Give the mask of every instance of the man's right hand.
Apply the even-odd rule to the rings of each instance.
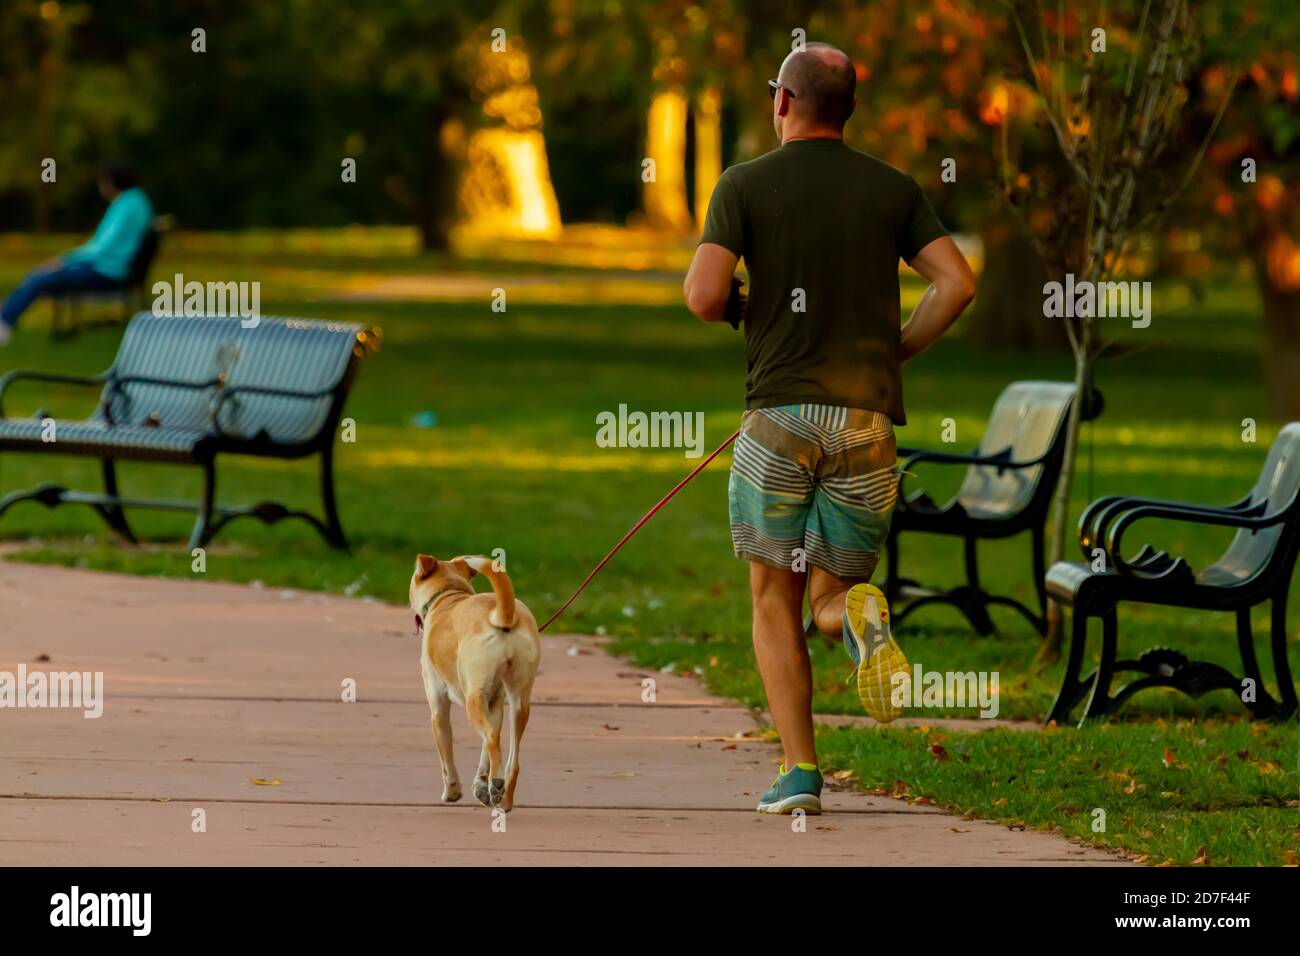
[[[745,282],[738,276],[734,275],[731,278],[731,288],[726,307],[725,318],[732,328],[738,330],[741,322],[747,320],[748,308],[748,295],[741,290]]]

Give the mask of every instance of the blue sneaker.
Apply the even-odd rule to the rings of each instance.
[[[799,808],[808,814],[820,814],[822,810],[820,796],[823,783],[823,776],[814,764],[800,763],[787,772],[781,765],[776,779],[768,791],[763,794],[756,808],[759,813],[789,814]]]

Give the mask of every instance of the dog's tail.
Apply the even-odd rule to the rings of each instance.
[[[511,581],[504,570],[498,570],[494,561],[483,556],[471,556],[464,559],[471,568],[487,577],[491,585],[496,598],[496,606],[489,616],[489,622],[495,627],[508,630],[514,627],[517,619],[516,602]]]

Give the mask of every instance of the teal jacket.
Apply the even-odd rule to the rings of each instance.
[[[88,265],[97,272],[111,279],[126,280],[130,274],[132,262],[152,224],[154,207],[142,189],[133,187],[122,192],[112,201],[90,240],[63,256],[65,263]]]

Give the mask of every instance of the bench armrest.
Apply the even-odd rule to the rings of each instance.
[[[904,483],[910,467],[921,462],[983,466],[995,467],[999,474],[1006,469],[1023,469],[1042,464],[1052,453],[1052,449],[1033,459],[1016,462],[1010,461],[1012,449],[1008,447],[992,455],[983,455],[976,453],[953,453],[925,450],[916,451],[907,456],[899,466],[899,497],[905,499]]]
[[[1123,534],[1132,525],[1141,520],[1153,518],[1255,531],[1264,529],[1280,523],[1290,517],[1298,502],[1294,496],[1287,505],[1273,512],[1256,516],[1251,513],[1235,512],[1227,510],[1215,511],[1204,511],[1150,504],[1139,505],[1124,512],[1107,534],[1105,550],[1116,570],[1124,574],[1131,569],[1123,559],[1120,549]],[[1251,512],[1262,511],[1264,506],[1262,502],[1257,508],[1251,508]]]
[[[224,388],[214,397],[210,413],[210,420],[215,431],[224,437],[239,438],[244,436],[230,435],[220,424],[220,413],[225,404],[232,396],[236,397],[244,393],[270,397],[296,399],[305,401],[316,400],[332,396],[339,390],[337,385],[313,391],[284,389],[266,386],[238,385]]]
[[[999,472],[1006,469],[1023,469],[1042,464],[1051,454],[1051,450],[1036,458],[1017,462],[1010,460],[1011,448],[1009,447],[999,452],[989,455],[983,455],[976,453],[954,453],[926,450],[916,451],[907,456],[900,467],[905,467],[924,461],[951,464],[960,464],[995,467]]]
[[[1230,504],[1221,506],[1139,497],[1112,495],[1096,499],[1087,506],[1081,515],[1078,524],[1078,538],[1080,547],[1086,559],[1091,559],[1091,552],[1105,536],[1107,528],[1116,517],[1137,506],[1154,506],[1177,510],[1181,512],[1219,514],[1225,513],[1257,516],[1262,512],[1263,504],[1251,507],[1250,495]]]
[[[110,425],[116,424],[112,415],[111,406],[113,398],[124,385],[138,384],[199,390],[220,386],[220,379],[197,382],[158,378],[147,376],[122,376],[108,379],[108,387],[100,407],[101,413]]]
[[[14,369],[0,376],[0,418],[4,417],[3,408],[3,397],[8,388],[13,382],[21,380],[30,380],[61,384],[67,384],[102,387],[107,379],[107,373],[96,376],[77,376],[55,373],[47,373],[34,370]]]
[[[110,379],[110,387],[115,391],[124,385],[133,384],[139,384],[192,389],[204,389],[220,385],[222,380],[218,378],[199,382],[152,377],[148,376],[121,376]]]

